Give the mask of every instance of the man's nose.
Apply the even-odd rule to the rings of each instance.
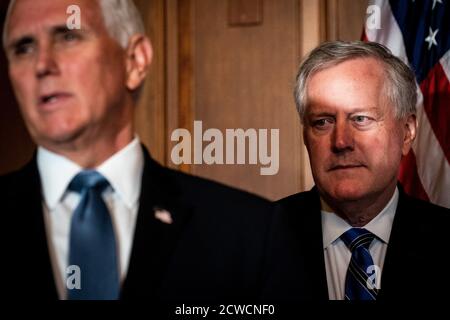
[[[55,58],[54,53],[51,47],[49,46],[43,46],[38,49],[40,50],[39,51],[37,56],[36,67],[36,77],[38,78],[42,78],[56,73],[57,71],[57,64]]]
[[[344,121],[336,122],[335,128],[333,133],[332,142],[332,146],[333,152],[338,153],[346,151],[352,151],[354,148],[354,139],[353,132],[351,126]]]

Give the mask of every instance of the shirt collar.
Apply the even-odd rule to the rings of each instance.
[[[82,169],[79,165],[62,156],[52,152],[40,146],[37,151],[37,165],[41,180],[44,200],[47,206],[50,210],[54,209],[57,204],[60,200],[65,192],[70,182]]]
[[[109,182],[111,186],[120,197],[126,206],[130,209],[136,204],[139,198],[141,184],[141,180],[144,164],[144,158],[139,139],[137,137],[124,148],[115,154],[99,166],[96,170],[104,176]],[[37,163],[42,185],[44,201],[49,209],[53,210],[65,193],[70,182],[77,174],[83,170],[79,165],[64,157],[39,146],[37,153]]]
[[[391,199],[380,213],[366,225],[363,227],[375,235],[385,243],[388,244],[396,209],[398,204],[399,194],[398,188],[397,187]],[[352,228],[346,221],[334,213],[321,210],[322,212],[323,247],[324,249],[331,245],[335,241],[346,231]]]
[[[119,195],[126,206],[131,210],[137,202],[140,194],[142,174],[144,165],[144,160],[143,151],[138,138],[136,137],[133,141],[120,151],[115,154],[98,167],[97,171],[103,175],[108,180],[115,191]]]

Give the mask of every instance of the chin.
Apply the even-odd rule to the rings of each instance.
[[[36,141],[42,141],[42,145],[56,145],[73,142],[77,137],[79,137],[82,130],[79,128],[71,128],[63,127],[65,128],[57,127],[47,127],[45,131],[41,131],[36,137]]]
[[[363,198],[364,194],[358,190],[337,190],[333,193],[333,197],[341,201],[355,201],[360,199]]]
[[[359,181],[341,181],[334,185],[324,189],[330,191],[326,193],[328,193],[334,198],[343,201],[354,201],[362,198],[366,195],[367,185],[361,185]]]

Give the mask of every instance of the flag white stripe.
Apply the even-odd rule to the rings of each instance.
[[[445,207],[450,208],[450,198],[448,194],[450,183],[450,166],[435,135],[428,119],[424,111],[422,102],[424,97],[420,91],[419,96],[420,103],[417,108],[417,115],[419,126],[417,136],[413,145],[413,149],[416,157],[418,172],[420,178],[423,186],[428,195],[431,202]],[[420,152],[420,150],[426,150],[426,152]]]
[[[365,29],[366,35],[369,41],[377,42],[382,44],[389,48],[393,54],[400,58],[404,62],[408,64],[408,60],[403,40],[403,36],[395,18],[392,14],[391,8],[389,2],[385,0],[375,0],[370,3],[376,5],[381,9],[381,30],[373,29]],[[389,26],[389,30],[386,30],[386,26]]]
[[[444,71],[448,81],[450,82],[450,50],[448,50],[444,56],[440,59],[440,63]]]

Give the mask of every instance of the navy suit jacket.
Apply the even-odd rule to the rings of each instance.
[[[380,301],[431,300],[450,299],[450,278],[447,274],[449,267],[446,262],[450,251],[449,242],[450,210],[411,197],[405,194],[399,184],[400,195],[397,209],[393,224],[382,273],[380,293],[378,297]],[[295,194],[279,201],[284,210],[275,216],[271,236],[268,260],[267,285],[264,296],[271,301],[328,301],[328,294],[323,247],[320,199],[316,187],[310,191]]]
[[[243,299],[247,301],[260,297],[263,278],[263,262],[265,258],[268,232],[273,210],[271,203],[253,195],[206,180],[162,167],[151,158],[144,148],[145,160],[139,209],[128,273],[122,285],[121,299],[144,299],[150,302],[220,302]],[[2,257],[2,275],[6,275],[2,284],[3,292],[11,298],[24,299],[54,299],[58,298],[49,252],[49,245],[43,216],[41,184],[35,159],[22,170],[0,177]],[[164,208],[172,214],[173,224],[165,224],[154,217],[154,208]]]

